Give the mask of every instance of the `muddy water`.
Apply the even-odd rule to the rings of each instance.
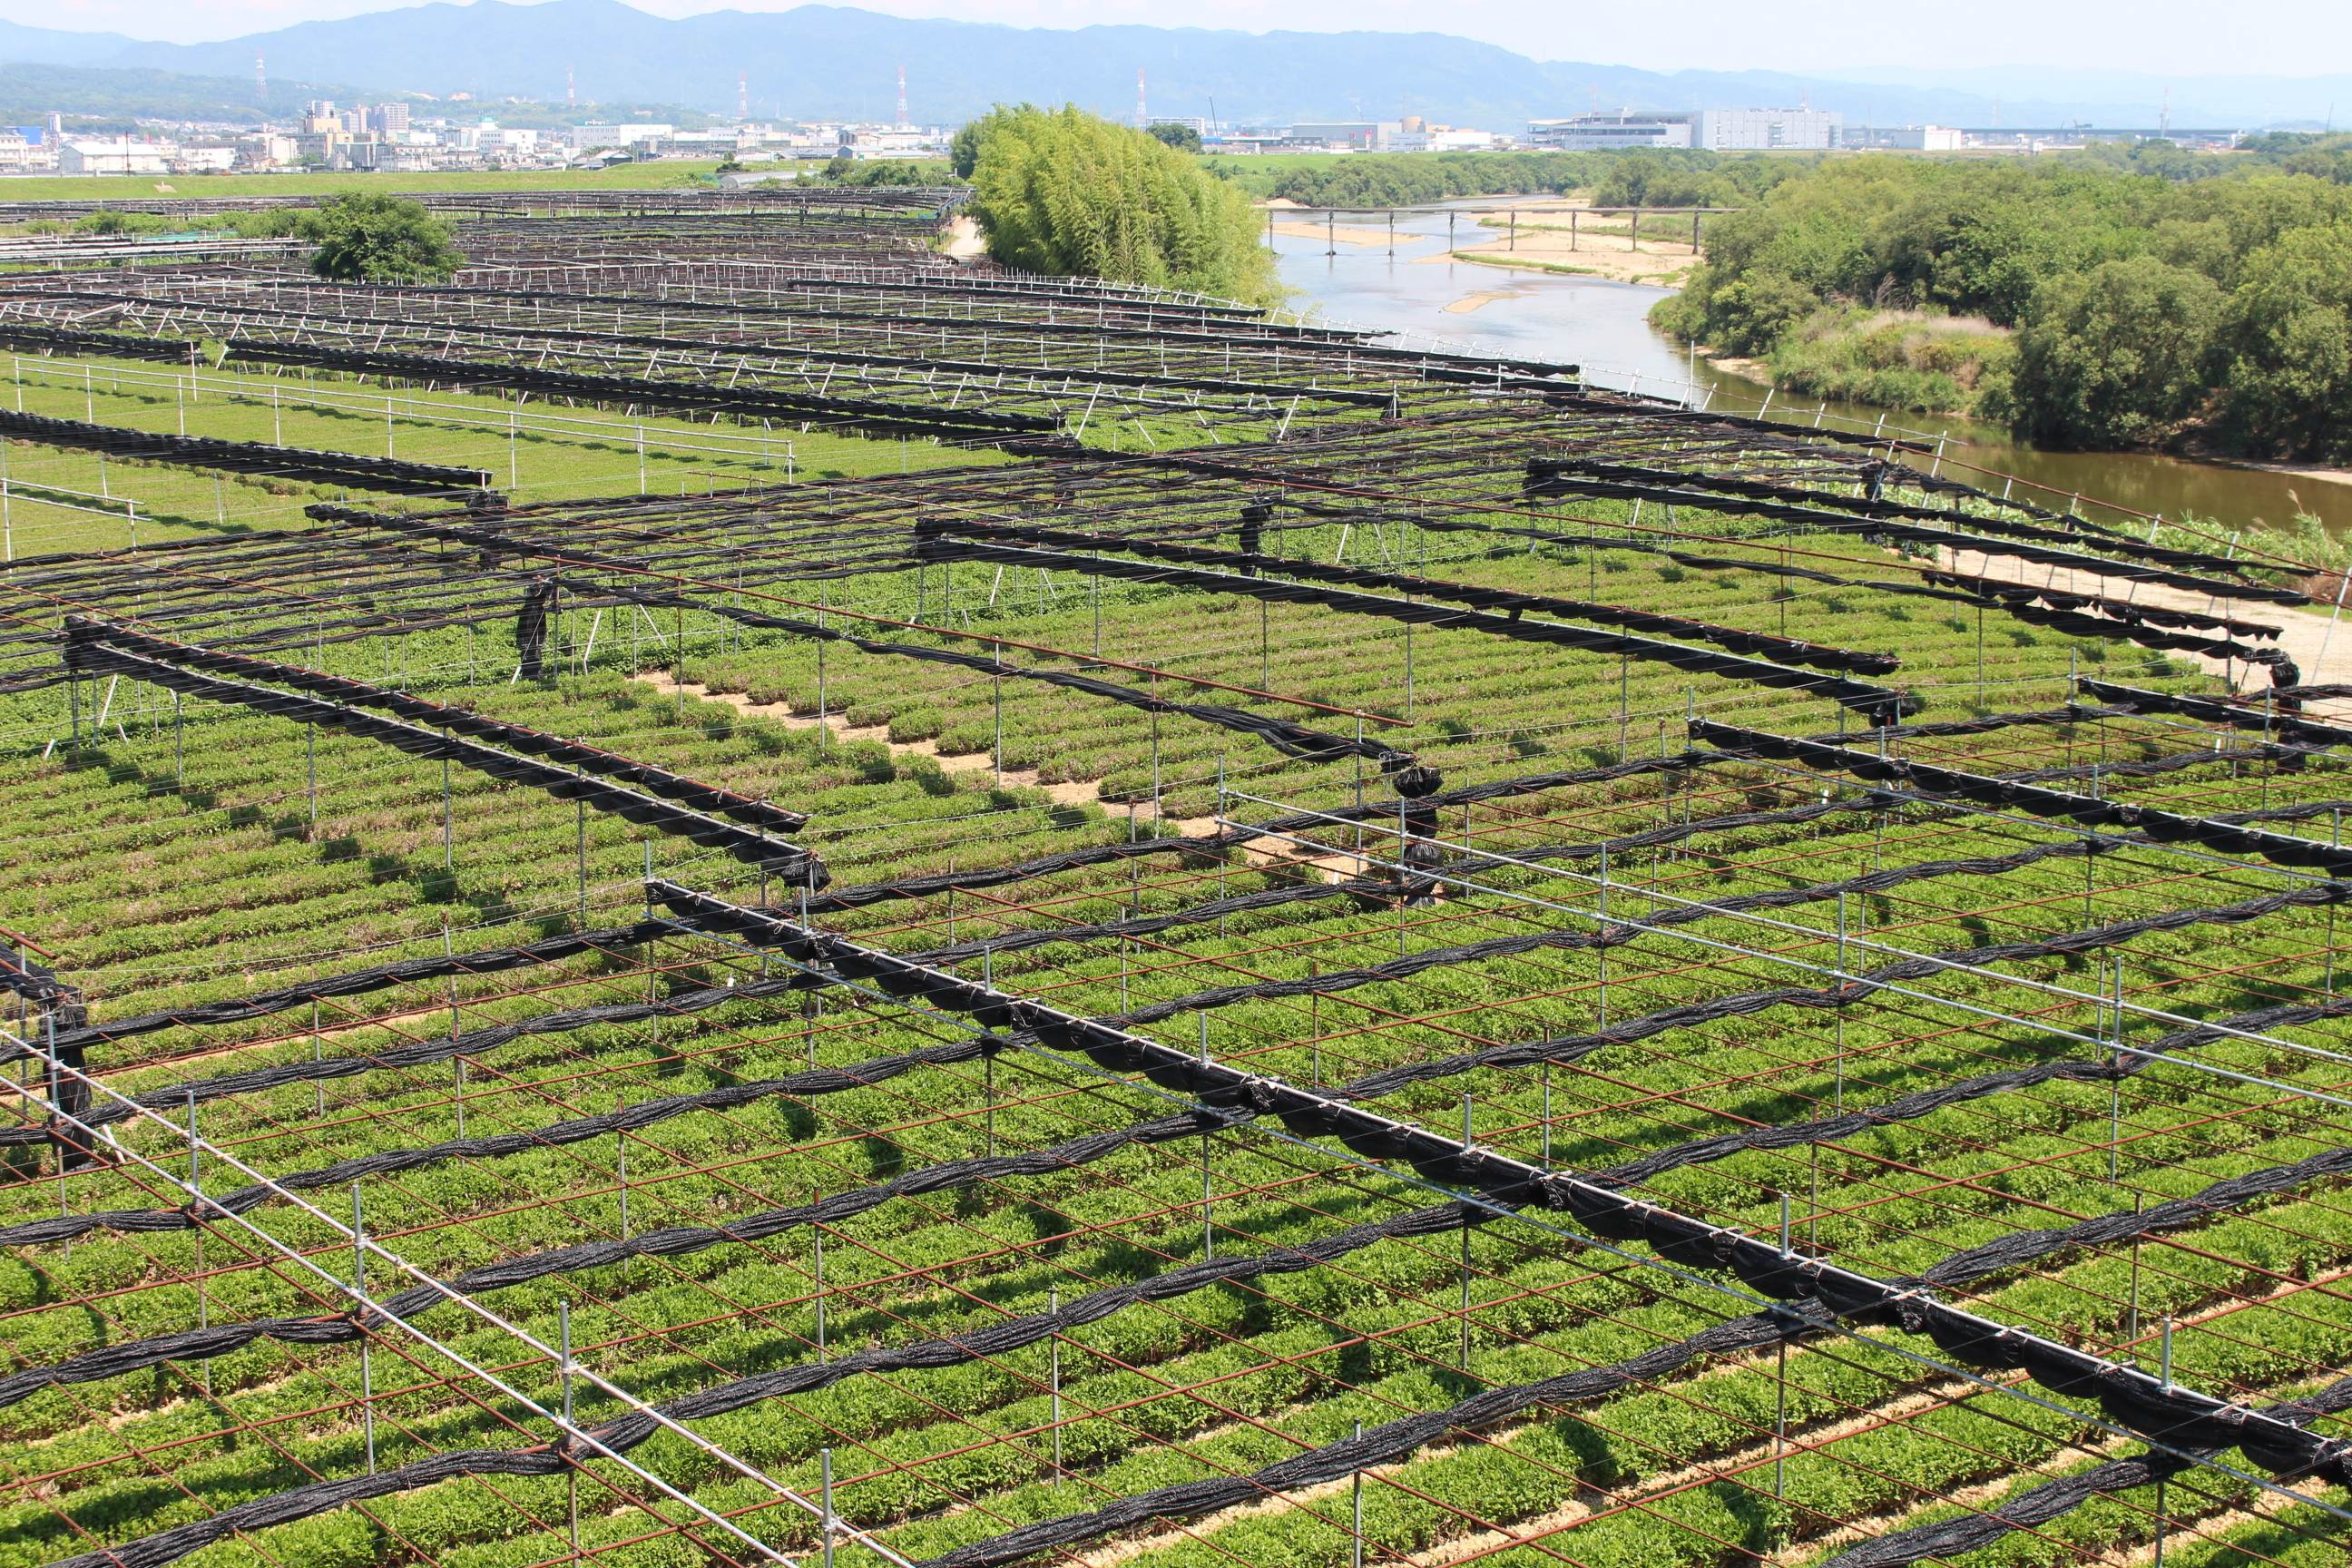
[[[1301,307],[1320,307],[1324,320],[1386,329],[1448,347],[1580,364],[1596,384],[1698,402],[1729,412],[1754,413],[1767,395],[1759,384],[1717,369],[1646,324],[1647,310],[1667,292],[1656,288],[1458,262],[1423,262],[1448,252],[1449,212],[1425,209],[1396,214],[1396,249],[1283,235],[1273,237],[1283,275]],[[2299,510],[2318,515],[2338,534],[2352,534],[2352,482],[2147,455],[2047,451],[2014,442],[2001,430],[1964,421],[1772,395],[1772,416],[1855,430],[1901,426],[1931,439],[1946,435],[1945,470],[2000,490],[2013,478],[2019,496],[2063,511],[2079,491],[2084,514],[2121,523],[2137,514],[2210,520],[2225,531],[2285,521]],[[1464,246],[1494,237],[1470,216],[1453,215],[1452,233]],[[1388,229],[1385,216],[1340,214],[1340,232]],[[1286,220],[1318,223],[1322,215],[1305,209],[1280,215]],[[1493,198],[1455,206],[1492,206]]]

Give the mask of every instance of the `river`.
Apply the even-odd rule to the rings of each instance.
[[[1449,218],[1444,209],[1409,209],[1396,213],[1397,249],[1339,242],[1335,257],[1323,237],[1273,236],[1283,278],[1302,308],[1320,306],[1323,320],[1409,334],[1403,341],[1580,364],[1595,384],[1697,402],[1726,412],[1753,414],[1767,396],[1761,385],[1717,369],[1647,324],[1646,312],[1668,291],[1653,287],[1458,262],[1427,263],[1416,258],[1444,254]],[[2144,454],[2052,452],[2016,442],[1998,428],[1960,420],[1772,395],[1772,416],[1857,430],[1901,426],[1931,439],[1945,435],[1944,471],[2000,489],[2014,475],[2021,497],[2063,510],[2080,491],[2085,515],[2125,523],[2134,515],[2207,519],[2227,531],[2286,521],[2298,510],[2321,517],[2335,534],[2352,534],[2352,482]],[[1507,290],[1524,297],[1492,300],[1465,313],[1444,309],[1476,292]],[[1342,213],[1340,226],[1385,227],[1382,217]],[[1463,244],[1487,237],[1463,224]],[[1496,198],[1481,198],[1454,206],[1493,206]],[[1314,208],[1282,216],[1312,221]]]

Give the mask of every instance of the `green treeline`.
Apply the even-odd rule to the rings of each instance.
[[[1811,166],[1819,157],[1741,158],[1700,152],[1645,152],[1357,154],[1318,166],[1264,166],[1250,159],[1211,158],[1210,172],[1248,192],[1254,199],[1283,198],[1308,206],[1371,207],[1423,204],[1469,195],[1561,194],[1571,190],[1591,191],[1595,205],[1664,206],[1745,206],[1775,184]]]
[[[1260,305],[1276,305],[1283,296],[1272,253],[1261,244],[1259,223],[1244,192],[1208,174],[1197,159],[1154,137],[1066,106],[1058,110],[1003,106],[957,133],[953,166],[975,186],[970,210],[986,235],[992,257],[1007,265],[1055,275],[1080,275],[1208,294]]]
[[[2133,173],[2134,153],[2110,149],[2067,160],[1953,161],[1876,155],[1827,162],[1776,184],[1751,207],[1709,224],[1706,260],[1682,293],[1652,312],[1656,325],[1732,353],[1768,359],[1778,379],[1809,392],[1971,411],[2047,442],[2091,447],[2153,445],[2329,462],[2352,458],[2352,191],[2344,182],[2352,138],[2268,138],[2253,157],[2156,152],[2153,163],[2200,157],[2210,164],[2161,174]]]

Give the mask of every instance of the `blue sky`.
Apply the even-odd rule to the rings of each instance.
[[[2010,65],[2128,70],[2182,76],[2218,72],[2298,77],[2352,68],[2352,8],[2336,0],[2264,0],[2224,8],[2180,0],[1979,0],[1969,4],[1838,0],[1666,0],[1609,5],[1551,0],[1486,0],[1475,5],[1435,6],[1415,0],[1190,0],[1181,7],[1158,0],[857,0],[867,8],[900,15],[1060,27],[1111,23],[1327,31],[1354,28],[1461,33],[1540,58],[1584,60],[1658,69],[1809,69],[1901,65],[1912,71]],[[216,40],[310,20],[396,8],[398,0],[0,0],[0,15],[27,26],[110,31],[176,42]],[[784,10],[800,0],[630,0],[642,9],[672,16],[718,9]]]

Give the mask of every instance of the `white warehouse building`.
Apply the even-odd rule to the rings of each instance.
[[[1578,152],[1625,147],[1696,148],[1711,151],[1781,150],[1827,150],[1839,145],[1843,120],[1841,113],[1806,110],[1750,109],[1726,110],[1654,111],[1627,110],[1530,122],[1530,138],[1538,145]]]

